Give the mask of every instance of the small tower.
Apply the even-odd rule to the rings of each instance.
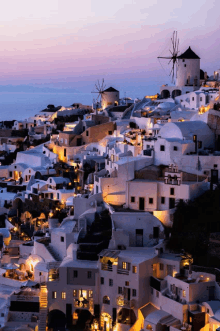
[[[119,91],[113,88],[114,87],[110,87],[108,88],[102,92],[101,97],[101,105],[102,109],[104,109],[109,106],[117,106],[119,103]]]
[[[179,56],[177,57],[178,61],[177,68],[177,75],[176,86],[180,87],[187,86],[193,86],[195,91],[199,88],[200,84],[200,59],[198,55],[192,51],[193,50],[189,47],[186,51]]]

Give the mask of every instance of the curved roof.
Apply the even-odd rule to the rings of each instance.
[[[211,129],[208,126],[205,122],[201,121],[185,121],[183,122],[173,122],[167,123],[160,129],[160,133],[159,133],[162,138],[178,138],[182,140],[185,136],[186,139],[193,139],[193,135],[197,134],[202,135],[211,135],[212,133]]]
[[[200,58],[196,53],[192,51],[191,47],[189,47],[186,51],[177,57],[179,59],[200,59]]]
[[[155,324],[159,323],[161,319],[165,317],[170,316],[170,314],[162,310],[155,310],[146,317],[145,320],[146,321],[150,323]]]

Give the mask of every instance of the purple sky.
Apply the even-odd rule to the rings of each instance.
[[[173,30],[177,30],[180,40],[180,51],[183,52],[190,45],[201,58],[201,67],[210,74],[220,67],[219,59],[220,47],[218,40],[220,35],[219,22],[220,0],[113,0],[109,1],[97,0],[40,0],[36,1],[24,0],[5,1],[0,14],[0,37],[1,43],[0,84],[48,84],[56,86],[69,86],[83,88],[88,80],[88,85],[103,77],[106,81],[120,85],[125,84],[136,85],[151,81],[161,83],[168,80],[164,71],[157,60],[157,56],[169,54],[169,43]]]

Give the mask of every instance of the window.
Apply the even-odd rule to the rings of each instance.
[[[159,237],[159,227],[153,227],[153,237],[154,239],[158,239]]]
[[[189,322],[192,323],[192,317],[189,317]]]
[[[108,135],[112,135],[112,131],[108,131]]]
[[[77,293],[78,291],[77,290],[73,290],[73,297],[77,297]]]
[[[178,150],[177,146],[173,146],[173,150],[175,151],[179,151]]]
[[[185,62],[185,59],[182,59],[182,62]]]
[[[209,314],[209,309],[207,309],[207,313]]]
[[[135,297],[136,297],[136,289],[132,289],[132,296]]]
[[[159,298],[159,291],[156,291],[156,297]]]
[[[160,270],[163,271],[164,269],[164,264],[160,263]]]
[[[12,177],[12,171],[9,172],[9,177]]]
[[[200,101],[202,101],[202,97],[200,97]]]
[[[58,292],[54,291],[52,293],[52,298],[55,299],[57,298],[57,293]]]
[[[202,147],[202,141],[198,141],[198,148],[201,149]]]
[[[219,166],[216,164],[214,164],[214,168],[217,168]]]
[[[149,204],[153,204],[153,198],[149,198]]]
[[[135,203],[135,197],[132,196],[131,199],[131,203]]]
[[[86,136],[89,136],[89,131],[87,129],[86,134]]]
[[[170,195],[174,195],[174,188],[170,188]]]
[[[125,286],[129,286],[129,282],[127,280],[125,283]]]
[[[101,277],[100,280],[101,285],[104,285],[104,277]]]
[[[184,67],[186,67],[186,64],[184,64]]]
[[[66,299],[66,292],[61,292],[61,297],[62,299]]]
[[[132,271],[133,273],[137,273],[137,266],[133,266],[132,269]]]
[[[64,148],[64,157],[66,157],[66,148]]]
[[[14,169],[18,168],[16,167],[18,166],[14,166]]]
[[[109,286],[113,286],[113,279],[109,279]]]
[[[160,151],[165,151],[165,146],[164,145],[160,145]]]
[[[64,238],[65,237],[61,236],[61,242],[64,242]]]
[[[88,292],[88,297],[91,298],[93,297],[93,292],[94,291],[90,290]]]
[[[192,97],[192,101],[194,101],[194,97]]]
[[[29,170],[29,173],[31,173],[31,170]]]
[[[127,269],[127,263],[126,262],[122,262],[122,269],[128,270]]]
[[[186,296],[186,292],[187,291],[183,290],[182,295],[185,299]]]
[[[78,277],[78,272],[79,271],[75,270],[73,272],[73,277],[76,278]]]
[[[87,276],[88,279],[91,279],[92,277],[92,272],[90,271],[88,271]]]
[[[123,294],[123,291],[122,287],[118,287],[118,294]]]
[[[161,204],[165,204],[165,197],[161,197]]]
[[[59,193],[57,193],[57,199],[59,199]]]

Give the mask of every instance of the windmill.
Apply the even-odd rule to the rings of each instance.
[[[96,91],[92,91],[92,93],[97,93],[98,95],[95,102],[96,102],[96,105],[101,102],[102,99],[103,101],[104,97],[104,93],[105,95],[104,91],[106,87],[106,85],[104,84],[104,80],[103,78],[101,84],[98,79],[97,83],[95,83],[95,87]]]
[[[172,67],[169,76],[173,77],[172,78],[172,83],[174,83],[174,78],[176,70],[178,53],[179,53],[178,46],[179,48],[179,40],[177,36],[177,31],[175,31],[174,30],[173,35],[171,38],[171,50],[169,50],[171,54],[171,56],[165,56],[167,57],[159,56],[158,59],[165,59],[170,60],[168,64],[172,63]]]

